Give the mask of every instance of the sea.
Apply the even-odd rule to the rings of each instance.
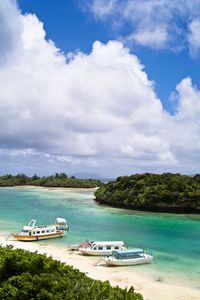
[[[69,232],[62,238],[55,239],[44,241],[41,243],[61,247],[66,247],[72,244],[78,244],[88,240],[93,241],[122,240],[131,248],[142,248],[152,253],[154,257],[153,263],[144,265],[125,267],[142,275],[150,277],[155,281],[159,281],[171,284],[175,284],[200,289],[200,215],[181,215],[162,213],[142,212],[108,207],[97,204],[94,200],[94,190],[74,189],[67,190],[50,188],[20,187],[15,188],[0,188],[0,235],[8,236],[10,233],[17,232],[32,219],[37,220],[37,225],[47,224],[51,224],[55,221],[56,217],[62,217],[66,218],[69,224]]]

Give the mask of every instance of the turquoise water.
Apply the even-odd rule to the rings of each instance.
[[[96,204],[93,200],[94,196],[92,190],[72,191],[56,191],[52,189],[40,189],[32,188],[28,189],[16,188],[0,188],[0,233],[6,235],[20,230],[22,226],[28,223],[30,219],[37,219],[38,224],[46,224],[54,222],[57,216],[64,217],[68,220],[70,228],[69,233],[61,239],[56,239],[43,242],[43,243],[61,246],[82,242],[87,239],[92,240],[124,240],[129,246],[140,247],[151,250],[154,256],[154,262],[150,265],[131,267],[139,273],[147,275],[151,277],[155,280],[182,284],[196,288],[200,288],[200,216],[196,215],[179,215],[165,214],[145,213],[127,210],[122,210],[103,206]]]

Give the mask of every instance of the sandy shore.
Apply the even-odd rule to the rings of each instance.
[[[40,253],[45,254],[74,267],[85,273],[90,277],[94,279],[102,280],[103,281],[107,280],[114,286],[127,287],[134,286],[135,290],[136,291],[142,294],[145,300],[167,300],[171,299],[176,300],[200,300],[200,290],[176,285],[168,284],[163,282],[153,281],[151,278],[142,276],[137,274],[137,267],[135,270],[122,267],[114,268],[109,268],[103,265],[94,266],[94,264],[98,259],[98,257],[91,257],[83,256],[75,252],[71,251],[66,248],[57,247],[45,244],[41,242],[30,243],[16,241],[12,239],[6,240],[5,236],[0,236],[0,242],[1,246],[12,245],[16,248],[21,248],[32,252],[37,251]]]
[[[77,188],[61,187],[48,187],[42,186],[26,185],[20,185],[22,186],[18,186],[4,187],[5,188],[23,189],[41,189],[53,192],[66,191],[95,191],[99,188],[98,187],[90,188]]]

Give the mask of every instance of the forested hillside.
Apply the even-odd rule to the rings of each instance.
[[[190,176],[169,173],[155,174],[146,173],[144,174],[137,174],[130,176],[119,177],[114,181],[110,182],[98,189],[95,193],[96,200],[100,203],[117,207],[128,208],[139,210],[167,212],[190,213],[200,213],[200,175]]]
[[[67,177],[69,176],[64,173],[56,173],[55,175],[44,177],[40,177],[36,175],[32,176],[34,177],[29,177],[24,174],[19,174],[15,176],[13,176],[9,174],[4,176],[0,176],[0,187],[12,186],[29,185],[39,186],[50,187],[61,187],[82,188],[93,188],[101,186],[102,184],[99,180],[93,179],[79,179],[72,176],[73,177]]]

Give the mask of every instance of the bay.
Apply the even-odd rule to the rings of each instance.
[[[154,256],[154,262],[150,265],[144,265],[130,268],[137,272],[151,277],[155,280],[188,286],[196,288],[200,288],[200,215],[182,215],[140,212],[128,210],[125,210],[98,205],[94,200],[94,190],[62,190],[39,188],[19,188],[0,188],[0,234],[7,235],[12,232],[17,232],[31,219],[36,219],[38,224],[48,224],[54,222],[56,217],[64,217],[68,220],[70,228],[68,234],[61,239],[42,241],[43,244],[51,244],[55,246],[64,247],[70,244],[79,243],[87,240],[122,240],[131,247],[139,247],[151,250]]]

